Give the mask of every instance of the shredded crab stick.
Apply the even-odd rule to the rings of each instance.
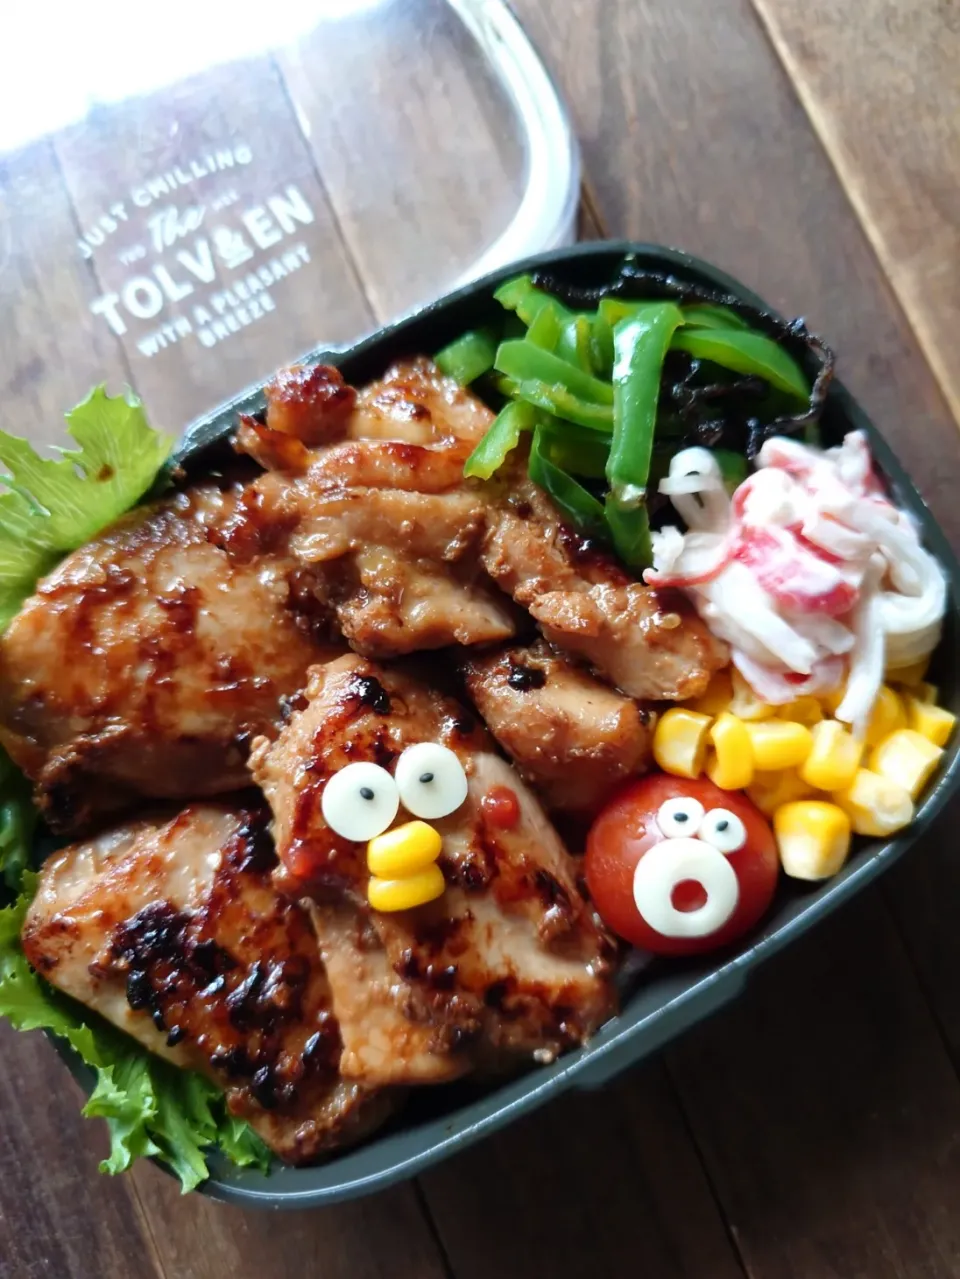
[[[921,544],[915,521],[885,497],[863,433],[853,431],[838,448],[822,451],[789,439],[771,438],[760,449],[756,470],[728,498],[716,458],[701,447],[677,453],[660,487],[686,524],[687,532],[669,526],[653,535],[653,567],[644,575],[650,584],[685,588],[712,631],[730,644],[733,664],[762,700],[780,706],[804,695],[824,695],[848,683],[835,712],[862,739],[881,688],[885,666],[905,666],[928,656],[938,643],[947,599],[943,570]]]

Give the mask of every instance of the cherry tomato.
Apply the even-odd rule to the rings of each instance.
[[[586,839],[585,875],[590,894],[603,920],[620,937],[638,947],[662,955],[690,955],[716,949],[734,941],[755,926],[771,903],[778,876],[779,862],[774,835],[766,819],[742,793],[721,790],[705,779],[691,780],[656,773],[627,785],[610,801],[595,820]]]

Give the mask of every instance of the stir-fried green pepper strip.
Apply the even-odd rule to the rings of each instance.
[[[777,389],[804,401],[809,399],[810,387],[800,368],[784,348],[767,336],[753,330],[735,330],[686,328],[675,334],[672,343],[673,348],[685,351],[696,358],[710,361],[740,374],[760,377]]]
[[[702,303],[682,307],[685,324],[694,327],[747,330],[750,326],[748,322],[736,312],[729,308],[712,304]]]
[[[607,540],[608,536],[602,504],[577,481],[558,466],[549,455],[550,435],[543,425],[538,425],[534,431],[529,460],[528,472],[531,479],[548,493],[559,510],[574,527],[587,535]]]
[[[512,393],[519,398],[562,419],[609,436],[613,428],[613,406],[595,404],[577,397],[563,387],[538,380],[530,380],[517,383]]]
[[[641,305],[614,325],[613,333],[615,358],[613,372],[614,404],[614,427],[606,473],[610,489],[605,504],[607,522],[615,548],[622,559],[632,568],[641,569],[650,563],[650,540],[646,496],[653,445],[662,366],[672,338],[683,321],[681,310],[673,301]]]
[[[746,479],[748,472],[748,465],[747,460],[743,455],[732,450],[716,448],[711,451],[719,466],[725,487],[730,494]]]
[[[550,458],[559,467],[570,474],[592,479],[604,479],[610,447],[610,436],[590,429],[585,429],[566,421],[561,422],[551,419],[542,424],[548,441]]]
[[[522,275],[507,281],[495,291],[494,297],[505,309],[516,313],[526,325],[530,326],[541,310],[545,308],[551,309],[563,323],[574,314],[557,299],[535,287],[529,275]]]
[[[524,401],[513,400],[502,409],[468,458],[464,466],[464,476],[489,480],[503,464],[511,451],[517,447],[522,432],[534,429],[539,417],[537,409]]]
[[[611,385],[576,367],[551,352],[542,349],[525,340],[502,342],[497,350],[494,367],[500,372],[521,382],[538,381],[564,389],[578,398],[596,405],[613,406],[614,391]]]
[[[435,362],[442,372],[465,387],[493,368],[499,339],[497,331],[491,326],[467,332],[437,353]]]
[[[554,308],[544,307],[534,317],[526,333],[526,341],[543,350],[550,352],[556,351],[561,335],[563,324],[560,317]]]

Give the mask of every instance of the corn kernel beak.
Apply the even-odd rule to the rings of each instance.
[[[442,846],[441,835],[431,826],[422,820],[414,820],[388,830],[369,841],[367,848],[367,864],[371,874],[386,879],[395,879],[409,876],[424,870],[437,860]]]
[[[385,879],[372,875],[368,884],[368,900],[372,908],[381,912],[394,912],[406,910],[425,904],[441,896],[445,888],[444,876],[437,864],[431,864],[427,868],[407,877],[396,879]]]

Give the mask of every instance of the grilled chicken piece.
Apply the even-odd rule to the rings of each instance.
[[[230,1112],[249,1121],[271,1149],[288,1162],[305,1163],[332,1148],[361,1138],[391,1113],[395,1096],[346,1081],[339,1074],[341,1044],[327,981],[307,915],[300,906],[278,895],[270,882],[274,856],[262,810],[207,804],[190,806],[172,818],[137,821],[68,848],[46,862],[23,929],[23,944],[28,960],[49,982],[94,1010],[154,1052],[181,1067],[201,1071],[225,1089]]]
[[[319,647],[291,606],[294,563],[283,554],[257,548],[276,531],[263,529],[245,491],[208,486],[192,490],[130,515],[72,555],[40,583],[0,641],[0,742],[34,782],[46,819],[58,829],[77,829],[99,810],[119,807],[135,794],[158,797],[209,795],[248,785],[244,747],[252,734],[270,731],[279,714],[281,698],[301,688],[307,667],[333,651]]]
[[[548,496],[527,480],[515,478],[489,515],[482,553],[484,566],[500,587],[528,609],[552,644],[588,661],[600,675],[632,698],[674,701],[703,693],[713,672],[728,662],[727,646],[714,638],[695,612],[673,593],[662,593],[631,580],[610,556],[567,527]]]
[[[587,815],[594,813],[618,783],[646,769],[651,751],[651,714],[539,640],[529,647],[509,647],[467,655],[460,664],[471,699],[494,736],[551,810]]]
[[[292,528],[289,550],[310,576],[316,596],[332,613],[351,647],[368,656],[389,657],[432,648],[497,642],[514,635],[514,620],[508,602],[489,584],[477,560],[488,503],[478,488],[463,484],[463,462],[491,419],[490,411],[424,359],[395,368],[361,393],[346,428],[349,439],[289,459],[286,444],[273,450],[277,472],[260,477],[255,486],[267,518]],[[262,460],[271,460],[267,450],[244,445]]]
[[[548,1061],[564,1048],[580,1042],[612,1012],[611,945],[577,890],[575,865],[534,798],[513,769],[491,751],[486,734],[460,706],[396,670],[387,670],[358,657],[345,657],[314,670],[303,701],[275,743],[257,742],[251,752],[251,768],[274,812],[274,834],[287,888],[355,912],[357,930],[366,927],[378,938],[401,988],[397,997],[411,1020],[433,1028],[443,1052],[468,1054],[470,1060],[489,1065],[520,1054]],[[334,835],[323,819],[320,800],[328,777],[352,761],[373,760],[388,768],[405,748],[417,742],[439,742],[457,753],[468,776],[469,794],[461,808],[435,824],[444,839],[440,862],[447,885],[441,899],[398,915],[370,911],[366,901],[368,876],[364,846]],[[326,936],[322,918],[318,926],[345,1044],[364,1034],[363,1024],[352,1025],[354,1008],[364,1008],[363,971],[339,970],[329,954],[337,942]],[[518,802],[517,824],[507,828],[494,824],[482,801],[494,786],[510,788]],[[419,1077],[415,1060],[398,1078],[410,1083]]]
[[[580,592],[556,591],[538,597],[529,608],[549,641],[584,658],[629,696],[644,699],[684,700],[703,694],[712,673],[728,663],[727,647],[712,635],[680,593],[654,590],[636,582],[624,587],[599,585]]]

